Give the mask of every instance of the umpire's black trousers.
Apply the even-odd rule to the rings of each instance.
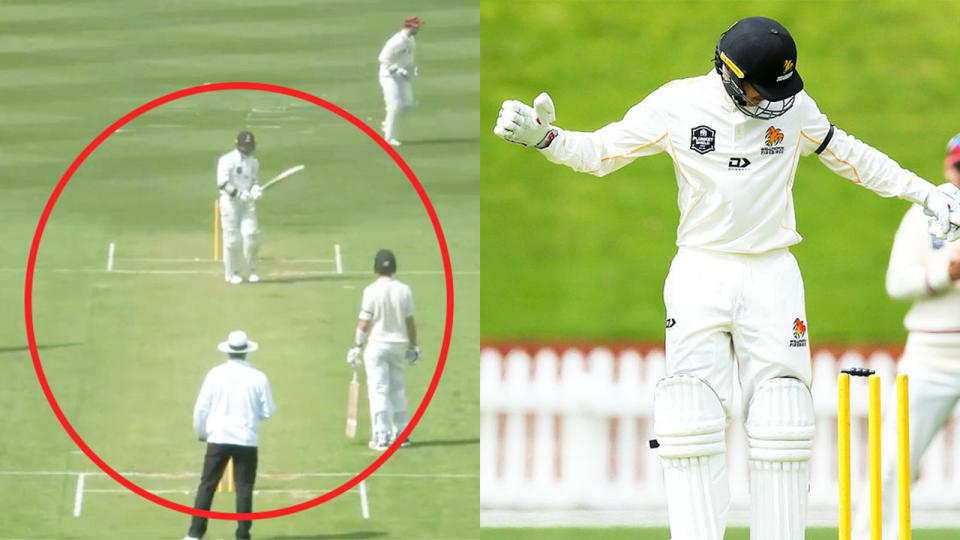
[[[236,513],[252,513],[252,498],[258,459],[257,447],[242,446],[226,444],[208,443],[201,478],[194,505],[196,509],[209,510],[218,484],[222,477],[228,460],[232,457],[234,466],[234,483],[236,491]],[[193,516],[188,535],[195,538],[202,538],[206,531],[208,522],[207,518]],[[253,521],[238,521],[236,539],[250,539],[250,529]]]

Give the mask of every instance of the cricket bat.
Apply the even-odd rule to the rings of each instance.
[[[305,168],[305,165],[301,164],[290,168],[282,172],[270,180],[262,186],[261,191],[266,191],[268,188],[282,180],[289,177]]]
[[[348,398],[346,424],[346,434],[347,438],[351,439],[355,438],[357,429],[358,402],[359,394],[359,389],[358,374],[356,369],[354,369],[352,379],[348,387]]]

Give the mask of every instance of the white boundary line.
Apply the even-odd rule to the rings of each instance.
[[[343,269],[341,253],[341,247],[338,243],[334,245],[335,251],[335,265],[337,274],[343,274]]]
[[[83,498],[86,473],[78,474],[73,513],[73,517],[80,517],[82,509]]]
[[[363,519],[367,520],[370,519],[369,505],[368,501],[365,481],[361,481],[359,484],[360,501],[361,507],[361,512]]]
[[[111,242],[108,248],[108,255],[106,267],[106,272],[112,272],[114,265],[115,247],[115,243]]]

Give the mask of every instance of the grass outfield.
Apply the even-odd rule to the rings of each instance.
[[[521,540],[536,539],[559,540],[578,540],[584,538],[595,540],[608,540],[629,538],[633,540],[661,540],[669,538],[669,530],[665,528],[575,528],[553,529],[536,528],[524,529],[491,529],[483,528],[481,532],[481,538],[501,540]],[[956,530],[936,529],[919,529],[913,531],[912,537],[917,540],[947,540],[956,536]],[[837,529],[821,528],[811,528],[806,531],[806,540],[832,540],[837,538]],[[749,528],[730,528],[725,535],[726,540],[749,539]]]
[[[440,252],[428,217],[404,174],[375,143],[332,112],[286,96],[250,91],[226,91],[183,98],[137,118],[92,154],[69,182],[52,214],[40,246],[33,294],[35,331],[45,372],[67,418],[97,454],[140,486],[183,504],[191,504],[204,446],[194,440],[190,424],[193,402],[206,371],[223,360],[215,348],[230,329],[244,328],[261,347],[250,359],[270,377],[279,413],[262,426],[256,512],[286,507],[329,492],[378,456],[366,448],[370,420],[362,402],[359,439],[347,442],[342,433],[349,370],[342,360],[352,337],[362,288],[372,280],[371,261],[376,248],[391,247],[398,254],[399,277],[414,288],[424,361],[407,372],[411,414],[426,391],[441,344],[445,298]],[[0,300],[8,307],[0,318],[0,402],[8,420],[0,424],[0,538],[125,539],[181,538],[189,517],[142,500],[106,477],[74,446],[52,414],[36,382],[23,328],[23,281],[29,245],[44,203],[71,161],[103,128],[140,104],[177,89],[213,81],[247,80],[285,85],[324,97],[378,128],[383,102],[376,80],[376,55],[410,9],[387,2],[245,2],[36,2],[6,3],[0,9],[6,143],[0,150],[0,167],[13,173],[0,178],[0,209],[4,216]],[[417,38],[421,77],[414,88],[421,106],[403,124],[405,144],[399,151],[423,184],[443,225],[453,265],[457,315],[445,376],[413,437],[418,444],[397,454],[366,482],[371,519],[363,519],[358,490],[300,514],[255,522],[255,538],[476,538],[478,509],[478,428],[478,392],[475,359],[479,336],[479,163],[475,132],[479,86],[479,13],[475,3],[430,1],[414,7],[427,24]],[[308,169],[269,191],[257,204],[262,241],[259,286],[224,285],[221,266],[211,260],[215,162],[244,126],[256,132],[262,180],[300,162]],[[210,522],[209,539],[233,537],[234,523]],[[333,244],[343,247],[344,274],[334,273]],[[232,512],[232,494],[220,494],[213,509]],[[117,245],[113,272],[105,272],[109,243]],[[76,518],[79,473],[85,473],[79,514]]]
[[[661,289],[673,254],[678,214],[673,166],[665,155],[644,158],[601,180],[549,163],[532,150],[504,142],[491,134],[502,99],[532,100],[542,90],[551,92],[561,128],[589,131],[621,118],[627,109],[666,81],[708,73],[719,33],[741,17],[763,14],[782,20],[798,42],[798,69],[810,94],[833,123],[887,153],[903,165],[936,183],[943,182],[941,168],[946,141],[960,130],[960,122],[950,108],[956,93],[953,74],[954,23],[960,15],[956,2],[874,2],[867,6],[849,2],[559,2],[482,0],[481,7],[484,37],[481,158],[484,170],[482,241],[484,268],[482,315],[484,339],[662,340],[664,312]],[[793,249],[805,277],[807,308],[812,343],[900,343],[905,336],[901,319],[909,305],[888,299],[884,289],[884,276],[893,235],[909,203],[883,199],[829,172],[814,156],[802,159],[794,190],[799,228],[806,240]]]

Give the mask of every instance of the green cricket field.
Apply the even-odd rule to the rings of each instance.
[[[141,498],[106,476],[76,446],[56,419],[38,384],[24,329],[24,287],[29,249],[45,204],[70,163],[101,131],[136,107],[175,90],[214,82],[245,81],[285,85],[332,102],[378,130],[384,107],[377,76],[377,53],[407,16],[417,14],[426,22],[418,38],[417,107],[402,120],[400,155],[414,171],[437,212],[452,264],[454,291],[446,291],[440,244],[423,203],[395,161],[367,135],[330,110],[289,96],[253,90],[216,91],[183,98],[141,114],[100,145],[77,170],[53,207],[39,246],[32,289],[33,324],[40,361],[52,391],[70,424],[97,455],[138,486],[189,507],[198,481],[204,444],[197,442],[191,427],[192,406],[207,370],[225,360],[215,347],[233,329],[244,329],[261,347],[250,360],[269,377],[278,412],[261,426],[259,471],[254,511],[281,509],[327,494],[370,465],[380,454],[368,449],[369,425],[365,391],[361,391],[359,436],[353,441],[343,436],[350,369],[343,360],[352,343],[362,289],[373,280],[372,261],[378,248],[390,248],[398,255],[398,278],[413,288],[423,361],[407,370],[407,396],[411,415],[425,396],[441,350],[448,294],[454,295],[453,331],[446,368],[429,408],[412,434],[414,446],[400,450],[358,488],[304,512],[255,522],[253,537],[280,539],[387,538],[449,539],[478,537],[478,377],[475,360],[479,341],[479,155],[475,131],[479,100],[479,5],[428,0],[409,7],[382,1],[10,2],[0,5],[3,141],[0,151],[0,206],[4,217],[0,293],[5,308],[0,323],[0,405],[6,413],[0,431],[0,539],[166,539],[184,536],[190,517]],[[257,203],[261,239],[260,284],[228,285],[214,256],[215,165],[241,128],[257,134],[261,182],[296,164],[307,169],[271,188]],[[233,538],[235,523],[212,520],[206,539]],[[233,512],[233,493],[218,493],[212,510]],[[342,252],[342,272],[336,268],[335,246]]]

